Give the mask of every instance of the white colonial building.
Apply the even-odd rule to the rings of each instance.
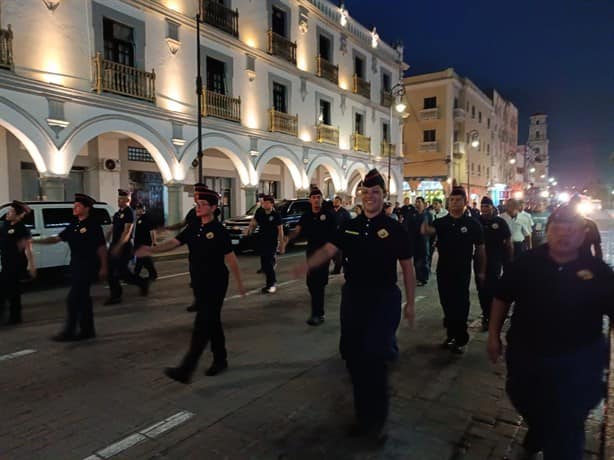
[[[399,117],[392,115],[390,89],[399,80],[405,67],[402,46],[392,47],[380,40],[375,29],[369,30],[353,20],[349,11],[323,0],[0,0],[0,201],[41,199],[69,200],[74,192],[83,191],[103,201],[113,202],[118,187],[130,188],[145,204],[164,209],[170,221],[178,220],[190,203],[187,184],[197,182],[197,99],[194,82],[197,73],[196,14],[201,14],[201,69],[205,91],[202,101],[203,128],[203,181],[222,194],[225,216],[241,213],[254,202],[257,192],[268,192],[281,199],[303,194],[312,185],[318,185],[328,197],[335,193],[353,197],[358,181],[375,164],[385,173],[391,157],[391,191],[394,196],[403,184]]]

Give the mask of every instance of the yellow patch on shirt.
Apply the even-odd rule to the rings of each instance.
[[[119,215],[119,218],[122,219],[124,218],[124,214],[123,213]]]
[[[383,228],[377,231],[378,238],[379,237],[382,239],[386,238],[389,236],[389,232],[384,228]]]
[[[83,227],[79,229],[79,231],[82,235],[83,234],[87,232],[87,228],[85,227]]]
[[[345,230],[345,233],[353,235],[360,235],[360,233],[355,231],[347,230]]]
[[[13,234],[15,233],[15,229],[9,229],[7,233],[9,234]]]
[[[142,222],[142,220],[138,220],[138,222],[136,223],[141,224]]]
[[[594,278],[594,275],[590,270],[586,269],[582,269],[584,270],[580,270],[577,272],[577,276],[582,280],[587,281],[585,280],[590,280]]]
[[[207,239],[213,239],[214,237],[214,233],[212,232],[207,232],[209,233],[205,233],[207,234],[205,235]]]

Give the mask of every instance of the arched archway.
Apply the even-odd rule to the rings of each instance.
[[[9,100],[0,96],[0,125],[17,138],[25,148],[31,158],[40,174],[48,174],[46,173],[58,174],[62,173],[51,166],[53,156],[57,152],[57,148],[44,130],[33,117]]]
[[[76,127],[70,134],[61,148],[59,153],[65,169],[64,175],[68,172],[78,154],[90,140],[107,133],[119,133],[137,141],[147,150],[155,162],[164,180],[171,182],[174,178],[173,171],[177,169],[178,163],[174,155],[172,145],[152,128],[139,120],[134,118],[120,115],[104,115],[89,120]]]
[[[356,161],[349,166],[346,172],[347,193],[354,198],[356,195],[356,190],[359,182],[363,180],[369,169],[368,165],[364,162]]]
[[[292,150],[285,146],[279,145],[273,145],[266,148],[260,155],[255,165],[256,171],[259,177],[263,174],[265,166],[270,162],[275,159],[279,160],[288,170],[291,176],[293,183],[295,189],[305,189],[309,186],[309,182],[297,155]]]
[[[311,180],[314,174],[315,174],[319,167],[323,167],[329,174],[333,184],[335,191],[341,191],[345,190],[345,185],[343,179],[343,171],[339,165],[331,158],[324,155],[320,155],[311,161],[307,167],[306,174],[308,179]]]

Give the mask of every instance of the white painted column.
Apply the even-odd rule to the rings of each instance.
[[[68,177],[52,176],[41,176],[40,181],[42,196],[43,201],[65,201],[65,183]]]
[[[181,221],[184,217],[183,212],[183,195],[184,185],[181,183],[166,183],[168,194],[168,213],[167,222],[170,224],[174,224]]]
[[[8,151],[7,140],[7,131],[3,128],[0,127],[0,171],[2,172],[0,178],[0,203],[5,203],[11,201],[10,196],[9,186],[9,182],[11,178],[9,174]]]

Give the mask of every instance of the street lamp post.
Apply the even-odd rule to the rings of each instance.
[[[397,113],[403,113],[407,107],[403,99],[406,93],[403,83],[400,81],[390,88],[390,92],[395,101],[394,107]],[[393,103],[390,106],[390,125],[388,135],[390,139],[386,139],[388,154],[388,165],[387,188],[388,194],[390,194],[391,172],[391,156],[392,158],[391,144],[393,120]]]
[[[476,129],[469,131],[470,147],[475,148],[479,147],[480,142],[479,133]],[[468,145],[467,151],[466,149],[467,155],[467,188],[468,200],[471,201],[470,177],[471,173],[470,168],[470,150]]]
[[[201,20],[199,12],[196,16],[196,44],[197,70],[196,83],[197,105],[197,124],[198,146],[198,151],[197,155],[198,161],[198,178],[197,182],[201,182],[203,179],[203,161],[202,128],[202,103],[203,87],[201,71],[200,27]]]

